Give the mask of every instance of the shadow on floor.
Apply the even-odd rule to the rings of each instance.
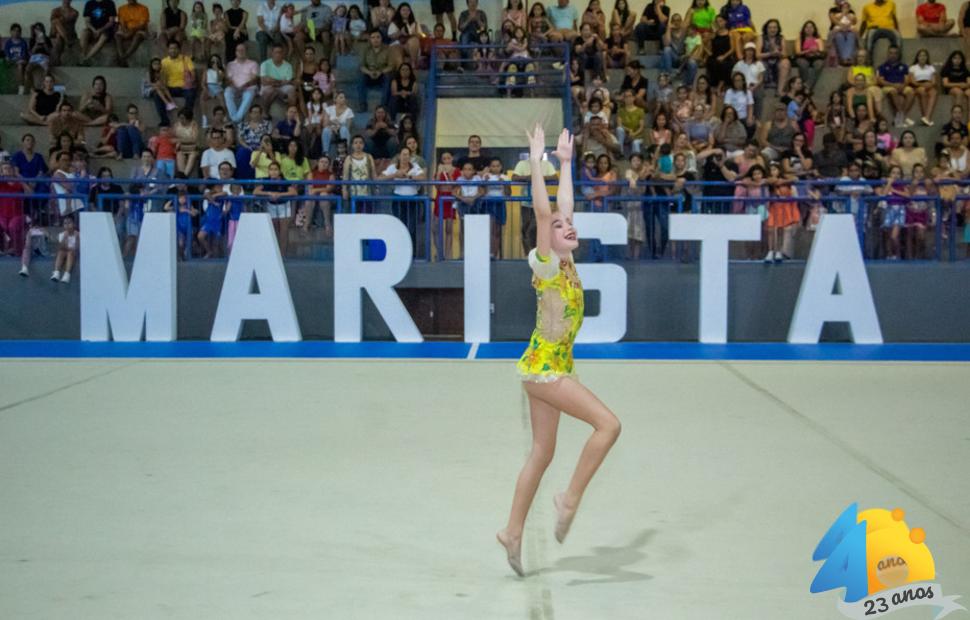
[[[605,546],[593,547],[591,555],[569,556],[560,558],[553,566],[536,570],[530,574],[535,575],[560,572],[575,572],[603,576],[599,579],[572,579],[567,585],[618,583],[641,581],[652,579],[651,575],[625,569],[624,567],[634,565],[647,557],[647,553],[643,549],[658,532],[654,529],[647,529],[636,535],[628,545],[615,547]]]

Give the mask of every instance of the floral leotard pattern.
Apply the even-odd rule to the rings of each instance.
[[[550,258],[540,256],[534,248],[529,254],[528,261],[534,272],[532,283],[537,295],[536,326],[531,337],[529,346],[517,363],[517,370],[522,380],[534,382],[552,382],[564,376],[575,376],[573,368],[573,343],[582,323],[584,310],[584,301],[582,285],[572,259],[557,262]]]

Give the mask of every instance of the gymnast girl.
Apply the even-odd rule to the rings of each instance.
[[[545,137],[541,126],[537,123],[533,131],[529,132],[532,199],[536,222],[537,247],[528,254],[528,262],[533,272],[532,283],[537,295],[537,321],[528,347],[516,366],[529,400],[533,441],[532,450],[517,480],[508,524],[495,536],[506,549],[509,564],[519,577],[525,576],[521,562],[521,542],[525,520],[542,476],[552,460],[560,416],[563,412],[590,424],[594,430],[583,449],[568,488],[553,498],[557,515],[555,538],[562,543],[570,527],[586,487],[619,435],[621,427],[619,420],[593,393],[579,382],[573,368],[572,346],[583,319],[583,291],[571,253],[578,247],[577,234],[573,224],[573,187],[571,165],[573,153],[573,138],[568,130],[562,130],[554,155],[559,159],[561,170],[555,207],[551,207],[542,171]]]

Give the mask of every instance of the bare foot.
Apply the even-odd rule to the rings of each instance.
[[[509,564],[519,577],[524,577],[525,575],[522,567],[520,554],[521,550],[521,536],[517,537],[513,537],[506,532],[505,528],[496,534],[497,541],[504,546],[507,552],[507,558]]]
[[[562,543],[569,530],[577,509],[577,505],[567,503],[565,499],[565,492],[554,495],[553,499],[557,514],[557,521],[555,529],[555,537],[558,542]]]

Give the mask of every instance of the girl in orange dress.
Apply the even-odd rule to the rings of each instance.
[[[794,228],[802,219],[796,200],[772,200],[769,204],[768,218],[766,224],[768,231],[768,252],[764,258],[764,262],[781,262],[784,258],[792,258],[781,250],[789,247]],[[772,187],[772,197],[777,198],[794,198],[795,193],[791,178],[784,175],[780,164],[772,162],[769,167],[769,182]],[[779,235],[782,239],[779,244]]]

